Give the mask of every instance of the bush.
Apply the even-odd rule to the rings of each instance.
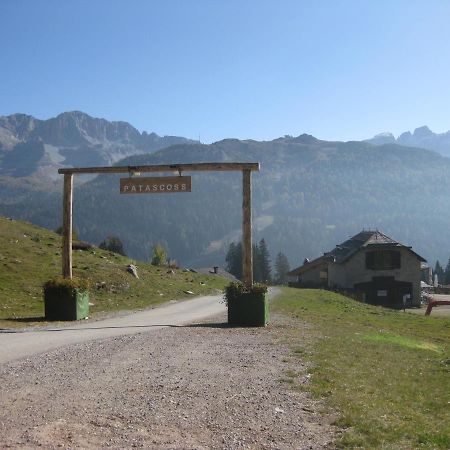
[[[244,283],[238,282],[232,282],[224,288],[224,300],[227,305],[229,300],[233,300],[239,298],[242,294],[251,293],[257,294],[258,293],[266,293],[268,289],[265,284],[255,283],[251,287],[247,287]]]
[[[156,244],[153,248],[153,254],[151,262],[152,265],[159,266],[166,264],[167,260],[167,256],[165,248],[160,244]]]
[[[88,279],[74,278],[70,279],[59,276],[47,281],[43,286],[44,294],[48,291],[59,291],[63,297],[65,295],[70,295],[74,289],[78,289],[84,291],[89,289],[90,283]]]
[[[123,244],[119,237],[118,237],[114,235],[110,235],[103,241],[99,244],[99,248],[105,250],[122,255],[122,256],[126,256],[123,246]]]

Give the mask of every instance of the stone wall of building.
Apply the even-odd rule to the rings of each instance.
[[[394,277],[396,281],[400,281],[412,283],[413,292],[412,293],[412,304],[420,306],[420,279],[421,275],[420,268],[420,260],[412,252],[405,248],[394,248],[401,253],[401,266],[399,269],[387,270],[376,270],[366,269],[366,252],[376,250],[374,249],[361,249],[347,261],[341,264],[330,263],[328,269],[328,286],[332,288],[336,287],[346,289],[353,289],[354,285],[358,283],[371,282],[373,277]]]

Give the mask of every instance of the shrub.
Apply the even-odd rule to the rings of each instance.
[[[224,294],[224,299],[227,304],[229,300],[234,300],[238,298],[243,294],[250,293],[266,293],[268,288],[265,284],[255,283],[251,287],[247,287],[244,283],[240,282],[232,282],[225,287]]]
[[[48,291],[59,291],[63,297],[65,294],[70,296],[74,289],[84,290],[88,290],[90,286],[90,283],[88,279],[74,278],[70,279],[60,276],[49,280],[43,285],[44,294]]]
[[[159,266],[166,264],[167,258],[166,251],[164,247],[160,244],[156,244],[153,248],[153,254],[151,262],[152,265]]]
[[[123,246],[123,244],[119,237],[118,237],[114,235],[110,235],[103,241],[99,244],[99,248],[105,250],[122,255],[122,256],[126,256]]]

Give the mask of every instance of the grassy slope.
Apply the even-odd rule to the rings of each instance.
[[[450,449],[450,322],[448,318],[424,317],[362,304],[332,292],[313,290],[286,289],[273,303],[272,308],[311,325],[315,336],[311,345],[304,344],[308,349],[296,348],[294,353],[309,356],[313,363],[311,382],[306,388],[324,399],[328,406],[340,412],[340,417],[336,424],[344,430],[339,445],[345,448],[381,448],[386,449],[439,448]],[[292,337],[296,342],[301,341],[306,328],[299,326]],[[293,383],[295,376],[290,374]],[[300,388],[305,385],[296,384]]]
[[[201,275],[176,269],[174,274],[168,273],[166,268],[137,262],[139,279],[135,278],[124,269],[131,263],[130,259],[95,248],[88,251],[74,251],[74,275],[92,280],[93,286],[90,297],[92,302],[91,315],[98,316],[104,312],[120,310],[129,310],[148,307],[172,299],[187,298],[186,289],[198,295],[216,293],[223,288],[226,282],[223,278]],[[44,282],[60,273],[61,261],[61,245],[60,236],[50,231],[23,222],[13,221],[0,217],[0,327],[9,327],[42,321],[44,313],[42,286]],[[104,283],[104,288],[97,289],[94,285]]]

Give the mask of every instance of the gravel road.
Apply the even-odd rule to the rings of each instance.
[[[90,320],[75,322],[67,322],[58,327],[52,326],[37,329],[7,330],[0,330],[0,364],[55,349],[66,345],[104,338],[139,333],[146,329],[156,329],[164,326],[181,325],[199,320],[226,311],[226,306],[220,302],[222,295],[203,296],[183,301],[172,301],[162,306],[132,313],[126,312],[115,314],[110,318],[99,320]]]
[[[312,449],[329,447],[335,432],[328,418],[318,413],[319,405],[284,381],[286,371],[296,369],[298,382],[307,381],[306,368],[298,358],[293,358],[286,340],[292,330],[292,324],[280,317],[272,317],[272,324],[265,328],[234,328],[225,326],[225,315],[221,314],[207,322],[189,326],[176,326],[65,346],[46,353],[0,365],[1,401],[0,424],[0,448],[34,449],[77,448],[223,449]]]

